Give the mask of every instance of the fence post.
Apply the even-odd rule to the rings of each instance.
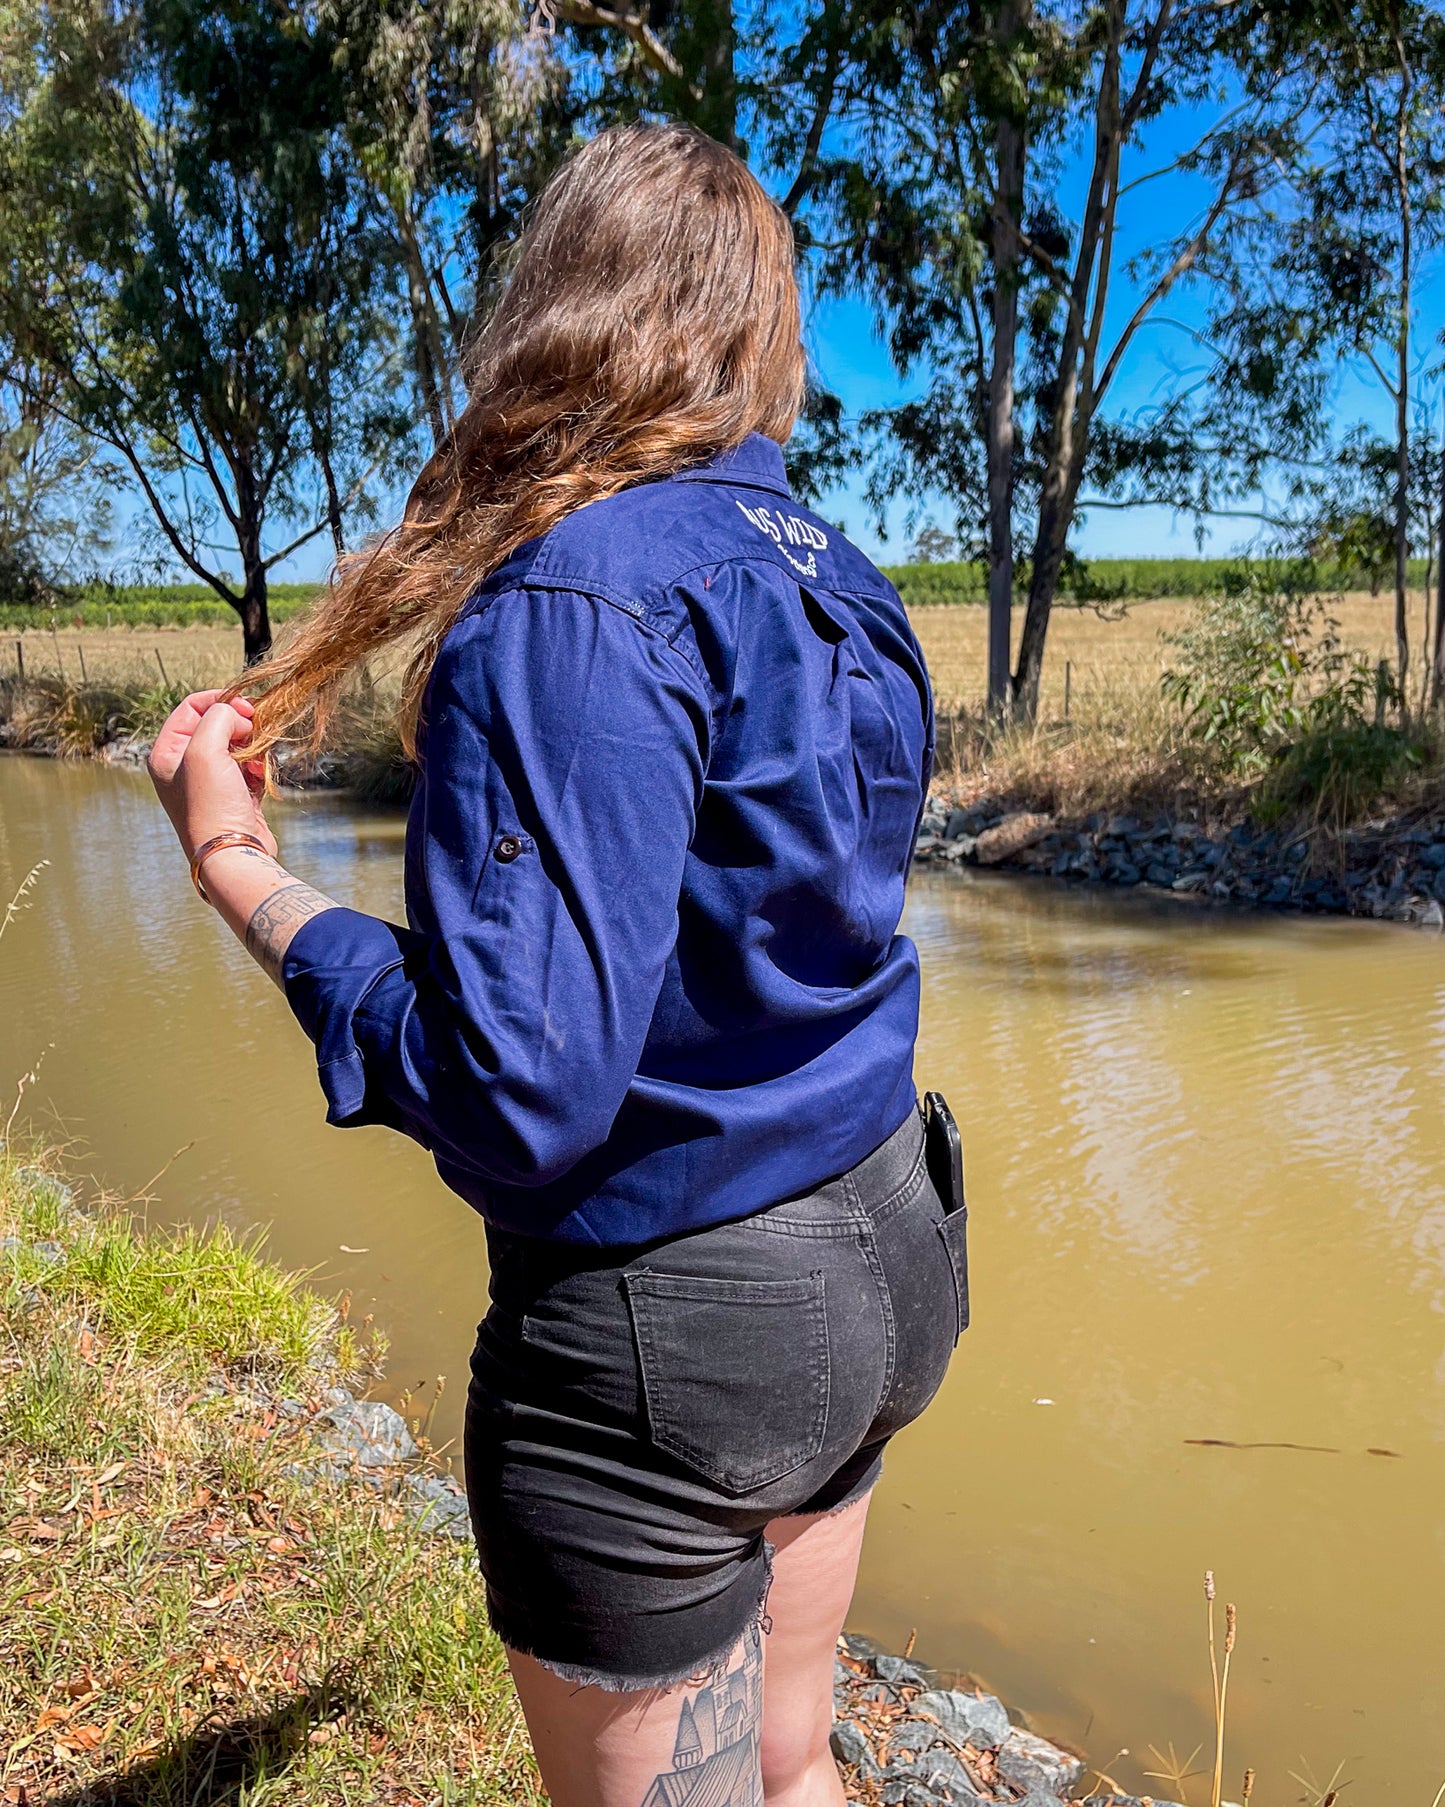
[[[82,644],[78,640],[77,645],[77,650],[80,666],[82,679],[82,683],[88,684],[88,676]]]
[[[1066,659],[1065,672],[1064,720],[1068,722],[1070,715],[1071,693],[1071,662]]]
[[[164,683],[169,687],[169,681],[163,661],[160,649],[157,646],[154,650],[157,663]]]
[[[24,650],[23,639],[17,638],[15,644],[19,679],[23,682],[26,676],[25,669]]]

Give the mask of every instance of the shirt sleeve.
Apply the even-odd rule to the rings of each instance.
[[[611,603],[568,592],[520,590],[500,595],[449,634],[434,669],[426,711],[423,778],[410,830],[412,873],[425,892],[424,928],[405,928],[347,909],[330,910],[302,925],[282,962],[287,1001],[315,1043],[330,1122],[398,1127],[452,1164],[496,1183],[546,1185],[604,1141],[634,1077],[677,932],[679,893],[706,765],[711,710],[703,680],[668,638]]]

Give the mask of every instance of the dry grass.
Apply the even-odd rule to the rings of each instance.
[[[17,641],[22,645],[26,677],[62,677],[72,683],[107,685],[124,690],[161,684],[180,687],[181,692],[224,684],[234,678],[241,667],[241,641],[238,627],[190,627],[173,629],[116,628],[36,630],[0,637],[0,679],[18,676]]]
[[[1051,625],[1038,727],[1000,737],[982,731],[987,611],[975,606],[934,606],[911,611],[933,677],[941,724],[940,785],[964,802],[985,793],[1068,816],[1099,810],[1166,810],[1200,797],[1232,808],[1242,793],[1160,695],[1159,676],[1169,657],[1167,639],[1190,622],[1196,604],[1174,599],[1130,604],[1126,609],[1059,608]],[[12,683],[11,744],[52,743],[83,753],[104,737],[104,723],[129,709],[141,733],[167,698],[232,679],[237,669],[240,635],[230,627],[33,631],[22,636],[27,674],[51,685],[64,673],[64,707],[32,702],[25,720],[15,721],[22,700]],[[360,792],[377,801],[404,800],[410,785],[391,736],[375,716],[353,711],[337,738],[346,776]],[[1333,605],[1343,641],[1378,659],[1393,647],[1392,599],[1352,593]],[[0,645],[0,688],[15,667],[14,637]],[[1412,624],[1418,641],[1423,625],[1424,597],[1413,598]],[[117,704],[116,694],[144,703]]]
[[[1190,622],[1196,604],[1172,599],[1131,604],[1124,613],[1072,607],[1057,609],[1050,625],[1040,712],[1045,719],[1063,718],[1066,665],[1070,670],[1070,711],[1093,691],[1115,696],[1132,689],[1157,691],[1159,675],[1169,656],[1164,640]],[[986,688],[986,611],[981,607],[936,607],[915,609],[910,616],[927,658],[941,714],[981,710]],[[1333,608],[1344,643],[1364,650],[1372,659],[1393,655],[1393,598],[1350,593]],[[1417,646],[1423,627],[1424,596],[1421,592],[1412,598],[1411,624]],[[1014,615],[1015,649],[1022,626],[1022,610]]]
[[[399,1506],[350,1482],[315,1483],[294,1472],[312,1451],[306,1424],[324,1386],[354,1367],[358,1354],[333,1307],[267,1262],[258,1247],[225,1237],[141,1235],[116,1208],[76,1213],[55,1180],[0,1151],[0,1803],[172,1807],[199,1801],[307,1807],[338,1803],[467,1803],[492,1807],[543,1799],[499,1644],[488,1628],[471,1548],[422,1532]]]
[[[1179,710],[1163,699],[1158,679],[1171,658],[1167,639],[1189,623],[1196,604],[1168,599],[1131,605],[1123,614],[1071,608],[1057,611],[1051,626],[1038,724],[1000,734],[986,730],[984,712],[986,613],[980,608],[928,608],[911,614],[933,678],[940,716],[939,787],[962,804],[985,796],[1066,816],[1084,816],[1094,811],[1173,812],[1192,806],[1231,815],[1242,807],[1246,793],[1211,749],[1188,730]],[[1350,594],[1330,606],[1343,642],[1375,659],[1393,654],[1393,599]],[[1436,761],[1404,786],[1395,802],[1406,808],[1433,802],[1440,786]],[[1411,620],[1417,643],[1423,626],[1424,597],[1415,596]]]

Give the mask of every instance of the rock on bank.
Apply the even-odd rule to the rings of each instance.
[[[1190,816],[1142,818],[1101,813],[1070,820],[986,801],[958,809],[933,796],[924,815],[915,851],[918,864],[991,867],[1077,882],[1152,889],[1208,903],[1310,913],[1345,914],[1445,928],[1445,816],[1416,820],[1394,819],[1349,830],[1327,842],[1298,828],[1262,827],[1243,819],[1225,825]]]

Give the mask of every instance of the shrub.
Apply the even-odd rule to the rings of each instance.
[[[1367,813],[1386,794],[1424,765],[1425,749],[1399,728],[1381,724],[1357,722],[1314,730],[1281,750],[1263,780],[1253,813],[1266,822],[1307,812],[1336,831]]]
[[[1161,686],[1206,743],[1216,744],[1232,768],[1242,775],[1257,776],[1271,765],[1285,746],[1316,732],[1364,725],[1377,697],[1377,677],[1364,655],[1341,644],[1336,623],[1320,599],[1292,586],[1292,570],[1249,565],[1229,574],[1222,588],[1203,603],[1194,625],[1166,639],[1178,662],[1162,674]]]

